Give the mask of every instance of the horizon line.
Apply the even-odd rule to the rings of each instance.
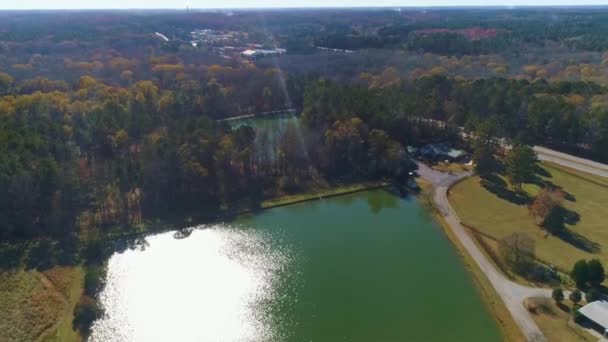
[[[118,8],[89,7],[77,8],[0,8],[0,12],[37,11],[182,11],[186,10],[195,11],[240,11],[263,10],[301,10],[352,9],[445,9],[488,8],[498,9],[539,8],[608,8],[608,3],[606,4],[541,4],[519,5],[465,5],[404,5],[376,5],[326,6],[288,6],[282,7],[268,6],[246,7],[161,7],[158,8],[149,7]]]

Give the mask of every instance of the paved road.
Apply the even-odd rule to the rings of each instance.
[[[557,164],[575,169],[592,174],[604,177],[608,177],[608,165],[577,157],[553,150],[539,146],[535,146],[534,148],[540,160],[552,162]]]
[[[463,246],[464,246],[494,287],[517,324],[529,341],[546,341],[545,337],[523,305],[524,299],[532,297],[551,297],[551,290],[546,289],[523,286],[509,280],[490,262],[477,246],[461,224],[460,220],[447,199],[447,193],[451,185],[463,178],[470,176],[470,171],[456,174],[438,172],[419,162],[418,174],[435,185],[434,201],[438,209]],[[599,176],[608,177],[608,165],[577,157],[535,145],[534,149],[537,153],[539,159]]]
[[[524,286],[511,281],[498,271],[477,246],[461,224],[459,219],[449,203],[447,197],[447,192],[450,186],[460,179],[470,176],[470,172],[455,174],[438,172],[419,162],[418,174],[423,178],[433,183],[435,187],[434,200],[438,209],[460,242],[464,246],[494,287],[517,324],[529,341],[542,342],[547,340],[523,305],[524,299],[531,297],[551,297],[551,290]]]
[[[608,177],[608,165],[600,163],[587,159],[581,158],[540,146],[534,146],[533,148],[538,155],[538,159],[555,163],[560,165],[603,177]],[[506,139],[502,138],[503,139],[498,139],[503,148],[510,149],[511,146],[506,143]],[[472,136],[466,133],[462,127],[460,127],[461,135],[464,139],[470,139]]]

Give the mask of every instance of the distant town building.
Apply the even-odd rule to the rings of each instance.
[[[242,52],[241,53],[242,56],[246,58],[254,59],[260,57],[275,55],[278,55],[286,53],[287,49],[278,48],[276,48],[271,50],[263,49],[254,49],[256,50],[249,49]]]
[[[230,44],[242,42],[248,38],[248,32],[228,31],[216,31],[208,29],[199,29],[191,32],[191,44],[202,45]]]
[[[324,47],[317,46],[316,48],[320,50],[327,51],[343,53],[352,53],[356,52],[354,50],[340,49]]]
[[[249,35],[247,32],[231,31],[217,31],[209,29],[198,29],[191,32],[191,45],[194,47],[201,47],[205,46],[211,51],[226,59],[238,59],[239,56],[245,58],[240,60],[246,64],[250,64],[254,60],[259,57],[282,54],[286,53],[286,49],[279,48],[269,49],[264,49],[262,44],[249,41]]]

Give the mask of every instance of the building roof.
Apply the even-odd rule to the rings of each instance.
[[[448,157],[453,159],[457,159],[466,156],[467,152],[463,150],[458,150],[450,148],[447,144],[430,144],[421,148],[420,150],[423,155],[439,157]]]
[[[450,149],[447,153],[450,157],[455,159],[463,157],[467,155],[466,151],[462,150],[452,149]]]
[[[590,303],[579,309],[579,312],[591,320],[603,327],[604,329],[608,329],[608,302],[604,301],[595,301]]]

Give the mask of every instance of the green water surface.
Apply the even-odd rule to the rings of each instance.
[[[97,298],[105,314],[94,322],[89,342],[167,342],[236,341],[240,342],[277,341],[364,341],[441,341],[491,342],[502,340],[497,325],[483,304],[470,277],[453,247],[422,205],[415,198],[401,199],[384,190],[375,190],[272,209],[239,218],[235,221],[195,227],[189,234],[170,232],[148,236],[140,247],[116,253],[108,261],[106,284]]]
[[[237,219],[239,226],[269,234],[275,247],[293,251],[291,260],[279,274],[273,284],[275,297],[264,307],[277,337],[287,341],[473,341],[488,342],[502,340],[497,325],[482,302],[461,260],[439,226],[430,217],[426,209],[415,199],[400,199],[382,189],[269,210]]]

